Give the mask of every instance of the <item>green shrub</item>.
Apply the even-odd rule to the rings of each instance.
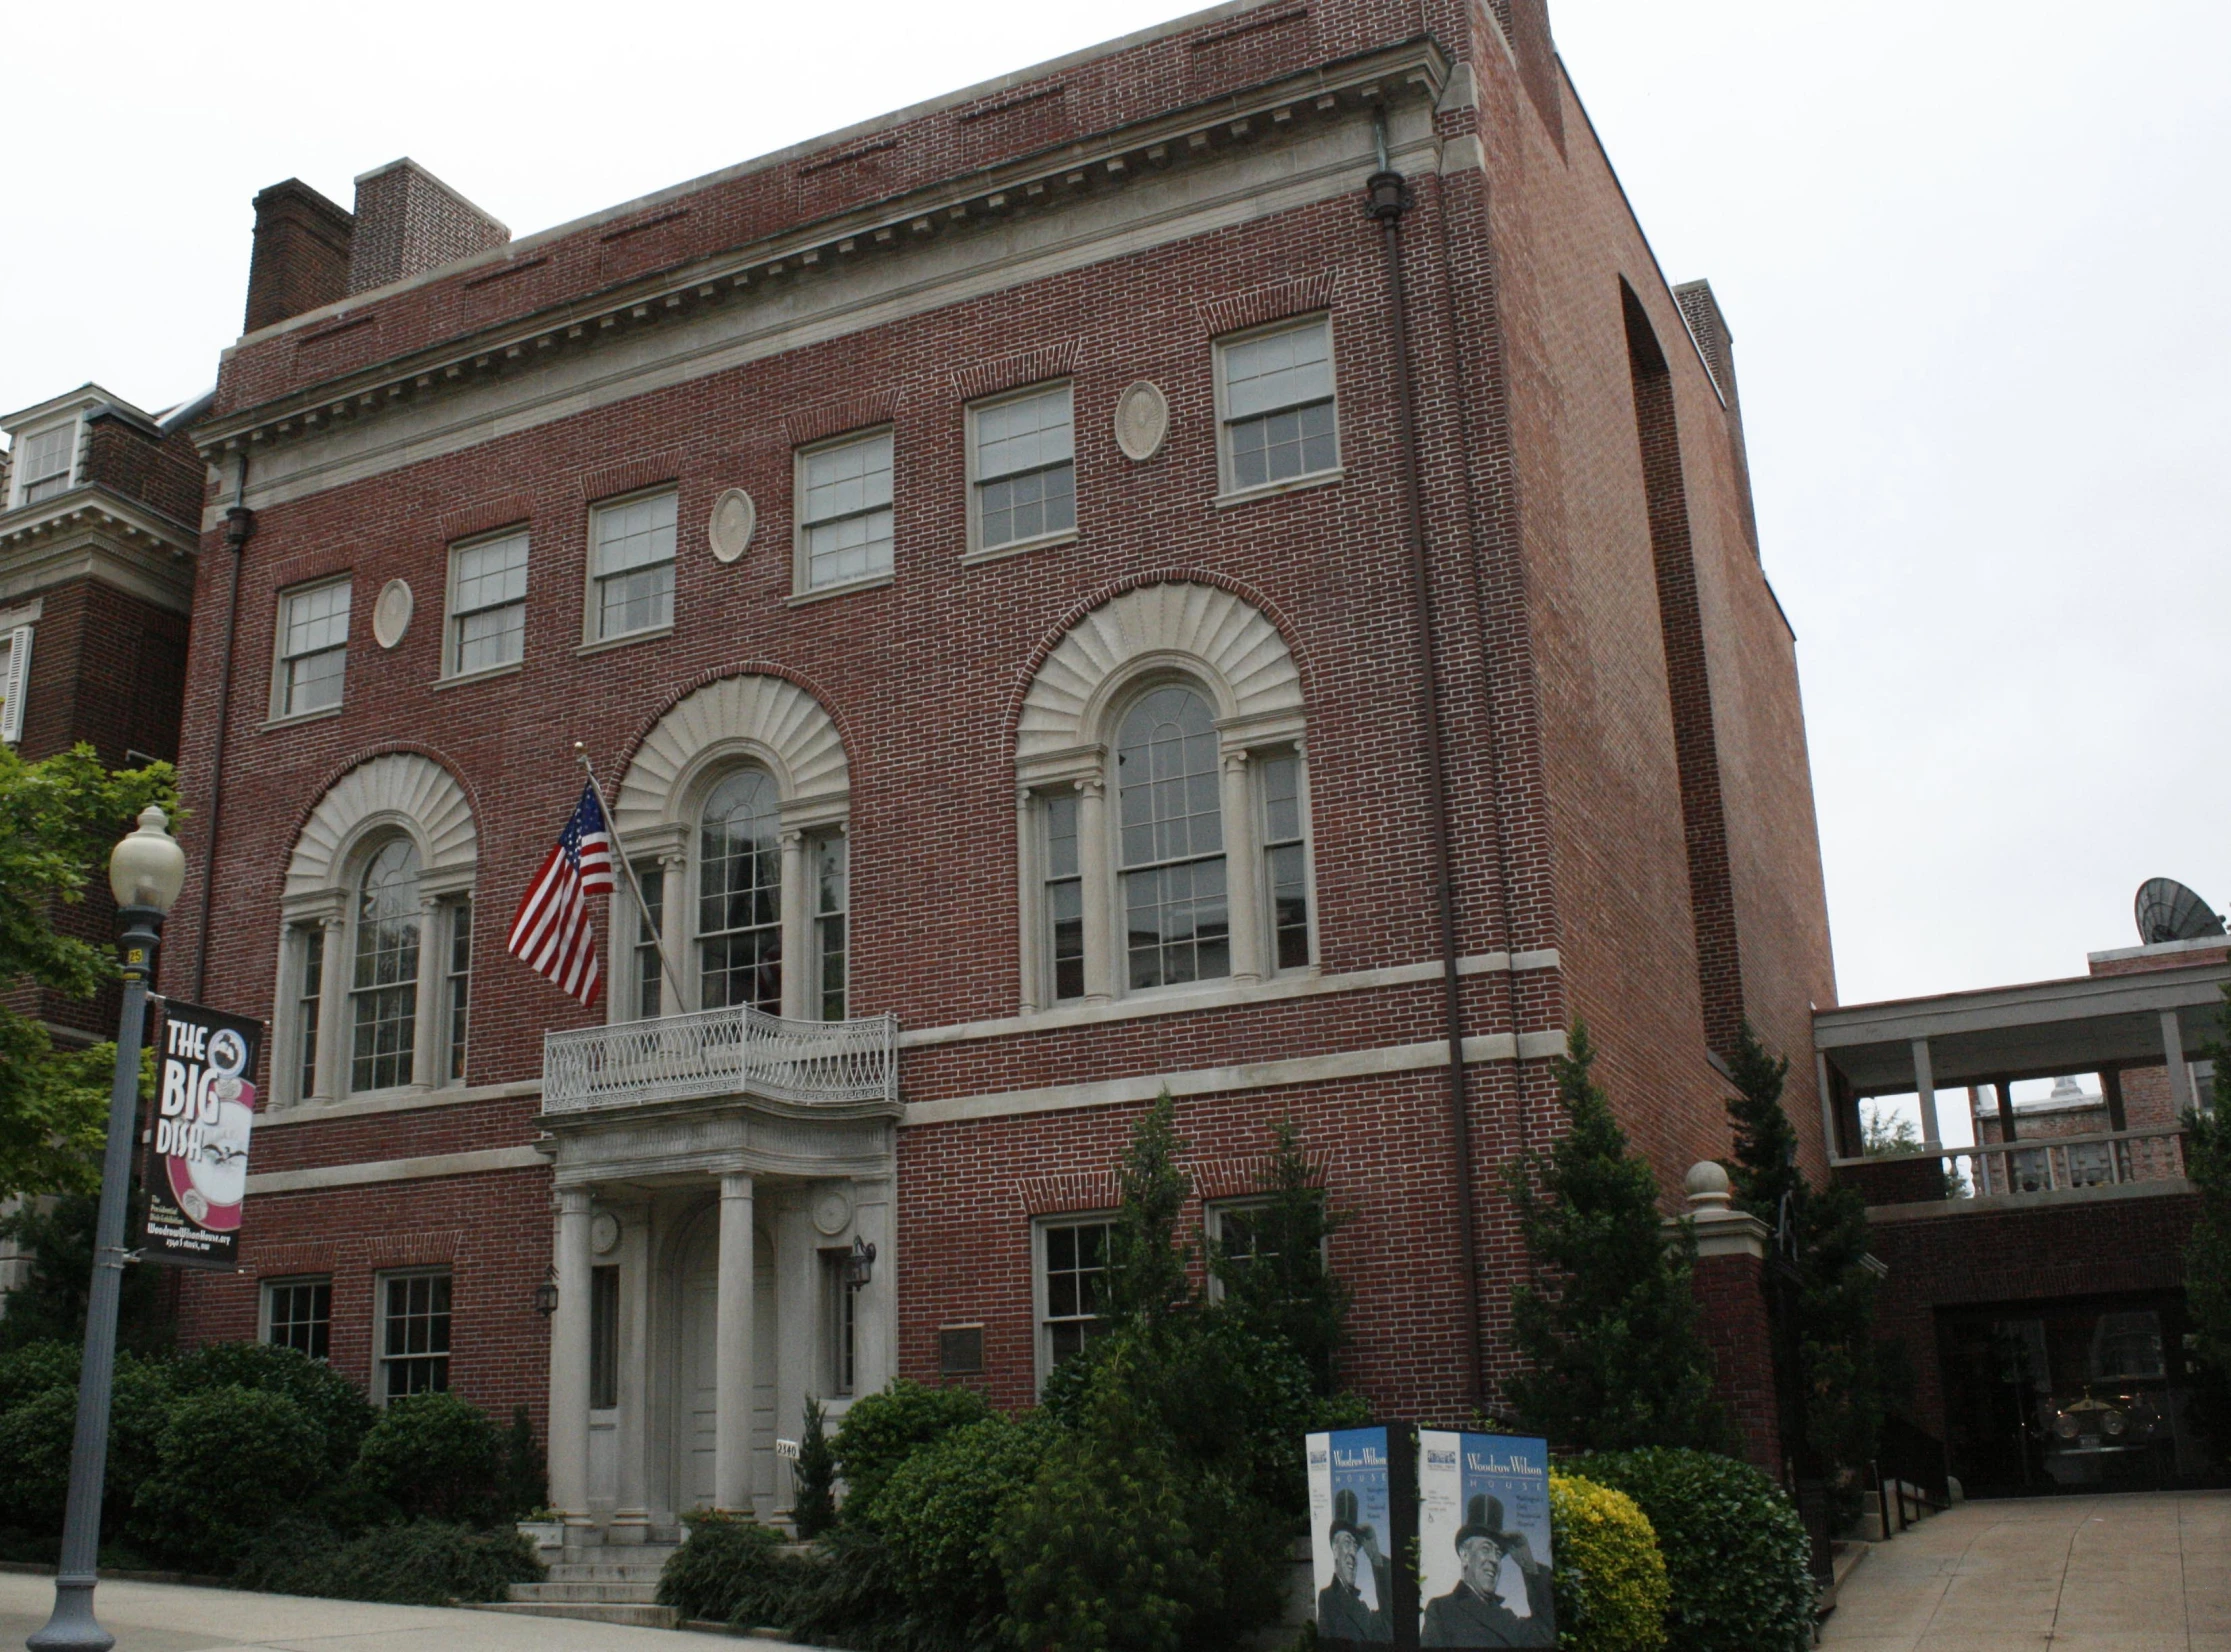
[[[846,1518],[874,1520],[876,1499],[886,1480],[915,1449],[954,1429],[990,1416],[990,1407],[980,1395],[966,1388],[933,1389],[900,1377],[880,1393],[860,1397],[849,1410],[831,1446],[848,1491],[843,1511]]]
[[[156,1445],[156,1464],[134,1497],[130,1529],[159,1556],[192,1570],[223,1570],[236,1560],[256,1531],[315,1491],[326,1468],[324,1435],[296,1402],[284,1394],[225,1386],[176,1399]]]
[[[1549,1482],[1556,1611],[1560,1647],[1570,1652],[1656,1652],[1667,1643],[1664,1622],[1669,1592],[1665,1563],[1649,1520],[1628,1495],[1585,1479],[1552,1472]]]
[[[346,1471],[355,1460],[375,1413],[360,1388],[326,1363],[289,1348],[259,1342],[219,1342],[205,1345],[168,1362],[170,1387],[181,1395],[228,1387],[282,1394],[295,1402],[321,1433],[328,1465],[335,1476]]]
[[[57,1340],[44,1340],[30,1343],[0,1355],[0,1413],[4,1413],[54,1387],[66,1386],[74,1393],[79,1379],[81,1345]]]
[[[784,1538],[777,1530],[731,1515],[707,1512],[690,1517],[688,1539],[664,1564],[658,1586],[657,1601],[678,1608],[685,1619],[738,1623],[748,1627],[783,1622],[788,1604],[785,1572],[778,1553]]]
[[[955,1639],[943,1621],[920,1622],[909,1608],[889,1543],[880,1529],[863,1523],[839,1521],[816,1545],[813,1556],[789,1572],[791,1592],[780,1623],[793,1639],[815,1645],[842,1646],[864,1652],[976,1652]]]
[[[1006,1600],[991,1540],[1008,1511],[1031,1486],[1056,1432],[1051,1423],[1034,1414],[1019,1420],[997,1415],[966,1425],[917,1450],[888,1479],[881,1497],[878,1524],[891,1548],[894,1571],[913,1611],[926,1620],[942,1620],[962,1645],[992,1645]]]
[[[1816,1592],[1809,1570],[1809,1545],[1801,1521],[1785,1495],[1761,1471],[1723,1456],[1678,1449],[1662,1448],[1581,1457],[1568,1465],[1578,1476],[1625,1493],[1639,1506],[1656,1533],[1671,1589],[1666,1622],[1669,1643],[1683,1652],[1801,1652],[1810,1645]]]
[[[30,1396],[0,1415],[0,1512],[0,1521],[34,1534],[58,1533],[63,1518],[78,1399],[74,1388],[55,1386]]]
[[[505,1441],[488,1414],[452,1393],[424,1393],[395,1400],[385,1408],[364,1437],[356,1462],[357,1477],[367,1490],[392,1502],[404,1515],[466,1525],[490,1524],[505,1517]]]
[[[505,1466],[503,1475],[502,1512],[504,1517],[517,1520],[548,1503],[548,1490],[545,1453],[535,1435],[527,1407],[523,1403],[514,1406],[510,1428],[504,1442]]]
[[[244,1587],[273,1592],[402,1604],[440,1605],[505,1599],[511,1583],[540,1581],[546,1574],[530,1542],[514,1530],[481,1530],[430,1520],[374,1528],[347,1542],[322,1523],[297,1517],[276,1522],[249,1550],[234,1580]]]

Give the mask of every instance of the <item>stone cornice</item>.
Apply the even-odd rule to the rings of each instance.
[[[195,439],[204,458],[307,438],[338,422],[356,423],[567,352],[578,352],[667,319],[749,301],[757,290],[787,291],[789,283],[1023,214],[1051,211],[1079,198],[1120,188],[1130,178],[1190,166],[1309,123],[1411,98],[1437,102],[1449,78],[1449,60],[1435,42],[1421,38],[1211,99],[1101,136],[1085,139],[793,229],[723,254],[615,286],[415,352],[200,424]]]
[[[0,602],[11,602],[88,574],[164,607],[183,612],[190,610],[196,537],[188,526],[93,484],[0,515]]]

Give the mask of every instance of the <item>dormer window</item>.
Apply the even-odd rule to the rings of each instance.
[[[25,435],[18,442],[16,472],[17,506],[28,505],[69,490],[74,480],[78,425],[74,420]]]

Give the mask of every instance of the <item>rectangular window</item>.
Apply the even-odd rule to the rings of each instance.
[[[1329,319],[1321,318],[1244,337],[1218,346],[1226,491],[1240,491],[1335,469],[1339,465]]]
[[[598,1265],[591,1268],[590,1317],[590,1405],[592,1409],[613,1409],[619,1404],[620,1296],[620,1268],[615,1265]]]
[[[447,1077],[450,1082],[462,1083],[466,1077],[472,944],[472,904],[469,896],[456,901],[449,910],[448,956],[445,983],[446,991]]]
[[[1260,765],[1263,812],[1263,854],[1272,928],[1272,956],[1277,969],[1305,968],[1310,961],[1309,908],[1303,840],[1300,759],[1291,752],[1266,758]]]
[[[264,1282],[265,1341],[272,1345],[294,1349],[312,1358],[322,1360],[329,1358],[331,1306],[330,1278],[307,1278]]]
[[[300,984],[297,1000],[295,1060],[297,1084],[296,1099],[309,1099],[317,1090],[317,1051],[324,981],[325,930],[321,924],[303,927]]]
[[[27,505],[68,490],[74,478],[78,428],[76,420],[40,431],[22,439],[17,457],[17,471],[19,479],[19,504]]]
[[[345,579],[282,594],[279,628],[279,675],[273,715],[290,716],[338,706],[342,701],[350,603],[350,583]]]
[[[854,1392],[856,1373],[856,1293],[844,1282],[850,1253],[839,1248],[820,1251],[824,1311],[823,1316],[824,1342],[822,1380],[829,1395],[848,1395]]]
[[[893,435],[888,431],[800,452],[797,489],[800,500],[801,588],[813,590],[890,574],[893,563]]]
[[[814,840],[815,939],[819,991],[818,1014],[825,1021],[840,1021],[847,1016],[849,877],[848,837],[833,833]]]
[[[515,663],[522,659],[529,541],[526,532],[514,532],[496,539],[452,548],[451,557],[450,629],[448,671],[455,676]]]
[[[595,635],[598,640],[672,625],[676,544],[677,494],[670,490],[601,507],[592,512],[591,569],[594,586]]]
[[[639,1019],[653,1019],[662,1015],[664,976],[659,941],[663,919],[664,870],[655,866],[637,869],[643,904],[635,916],[636,938],[633,951],[637,992],[637,1014]]]
[[[1086,1221],[1049,1224],[1042,1228],[1043,1304],[1042,1336],[1045,1367],[1048,1371],[1103,1331],[1112,1224],[1102,1217]]]
[[[1075,527],[1074,448],[1071,386],[1065,384],[971,409],[977,548],[987,550],[1024,543],[1070,531]]]
[[[19,743],[22,737],[33,632],[31,626],[19,626],[0,634],[0,740],[10,744]]]
[[[379,1398],[382,1403],[407,1394],[447,1391],[451,1348],[451,1275],[445,1270],[386,1276],[379,1281]]]
[[[1083,898],[1078,839],[1079,803],[1074,791],[1048,796],[1043,805],[1045,868],[1044,908],[1046,929],[1045,940],[1051,989],[1056,1002],[1082,998],[1085,993]]]

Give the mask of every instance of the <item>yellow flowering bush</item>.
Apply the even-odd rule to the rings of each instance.
[[[1666,1644],[1664,1618],[1669,1596],[1667,1572],[1652,1525],[1632,1497],[1580,1477],[1555,1473],[1549,1478],[1558,1645],[1568,1652],[1656,1652]]]

